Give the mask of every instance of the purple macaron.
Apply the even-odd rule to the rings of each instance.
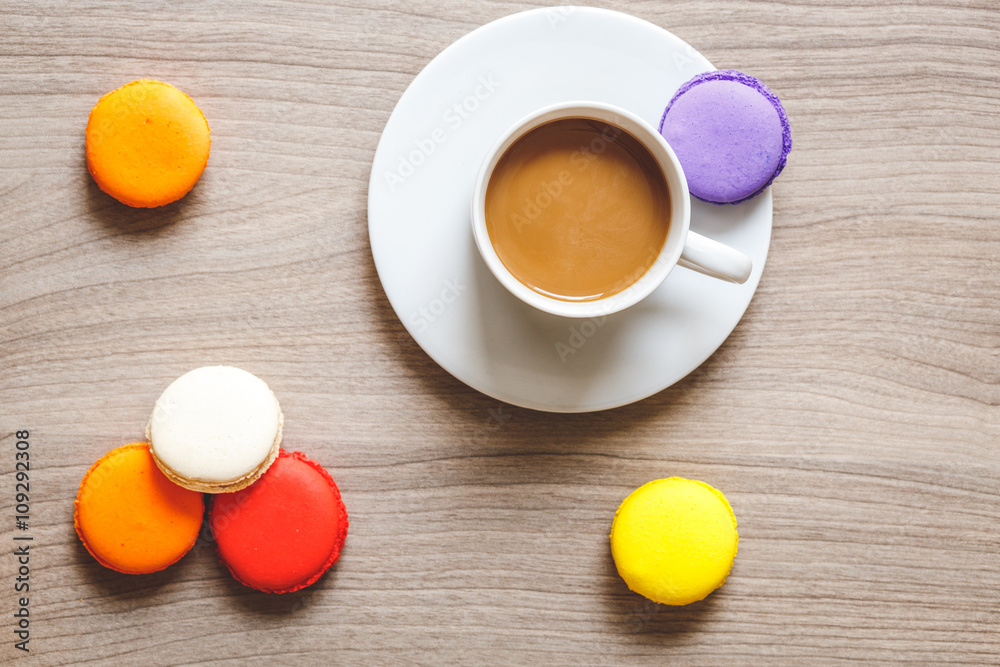
[[[792,144],[788,118],[778,98],[758,78],[733,70],[722,70],[699,74],[679,88],[667,106],[658,129],[673,149],[684,170],[691,194],[705,201],[718,204],[739,203],[755,197],[768,187],[783,169]]]

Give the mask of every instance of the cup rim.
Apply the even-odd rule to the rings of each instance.
[[[550,314],[574,318],[585,318],[609,315],[625,309],[641,301],[658,287],[677,264],[685,243],[690,224],[690,199],[686,179],[679,161],[666,140],[648,123],[636,115],[618,106],[599,102],[579,100],[548,105],[524,116],[500,136],[487,153],[478,172],[472,199],[472,224],[475,241],[480,254],[493,275],[511,293],[527,304]],[[589,118],[614,125],[632,134],[656,160],[667,183],[671,214],[670,225],[662,248],[650,268],[627,288],[609,296],[589,301],[566,301],[547,296],[530,288],[513,276],[500,259],[489,237],[485,217],[485,197],[489,181],[497,164],[507,149],[528,132],[549,122],[569,118]]]

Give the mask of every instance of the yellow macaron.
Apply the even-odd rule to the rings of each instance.
[[[652,481],[636,489],[622,502],[615,515],[610,536],[612,555],[619,573],[630,589],[656,602],[671,605],[683,605],[700,600],[722,585],[731,569],[738,547],[737,521],[730,505],[722,493],[704,482],[676,477]]]

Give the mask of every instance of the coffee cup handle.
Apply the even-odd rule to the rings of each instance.
[[[744,254],[730,247],[689,230],[686,240],[678,265],[704,274],[716,278],[739,284],[745,283],[751,274],[752,268],[752,260]]]

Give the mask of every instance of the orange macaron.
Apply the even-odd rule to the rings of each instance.
[[[211,145],[209,125],[202,112],[190,97],[170,84],[150,79],[141,79],[129,83],[101,97],[90,113],[86,131],[86,153],[88,170],[101,190],[129,206],[149,208],[165,205],[181,198],[189,192],[198,181],[207,163]]]
[[[76,531],[87,550],[104,566],[125,574],[143,574],[159,571],[176,562],[189,551],[197,539],[203,521],[204,507],[202,494],[173,484],[157,467],[146,442],[125,445],[111,451],[94,463],[82,479],[76,499],[74,520]]]

